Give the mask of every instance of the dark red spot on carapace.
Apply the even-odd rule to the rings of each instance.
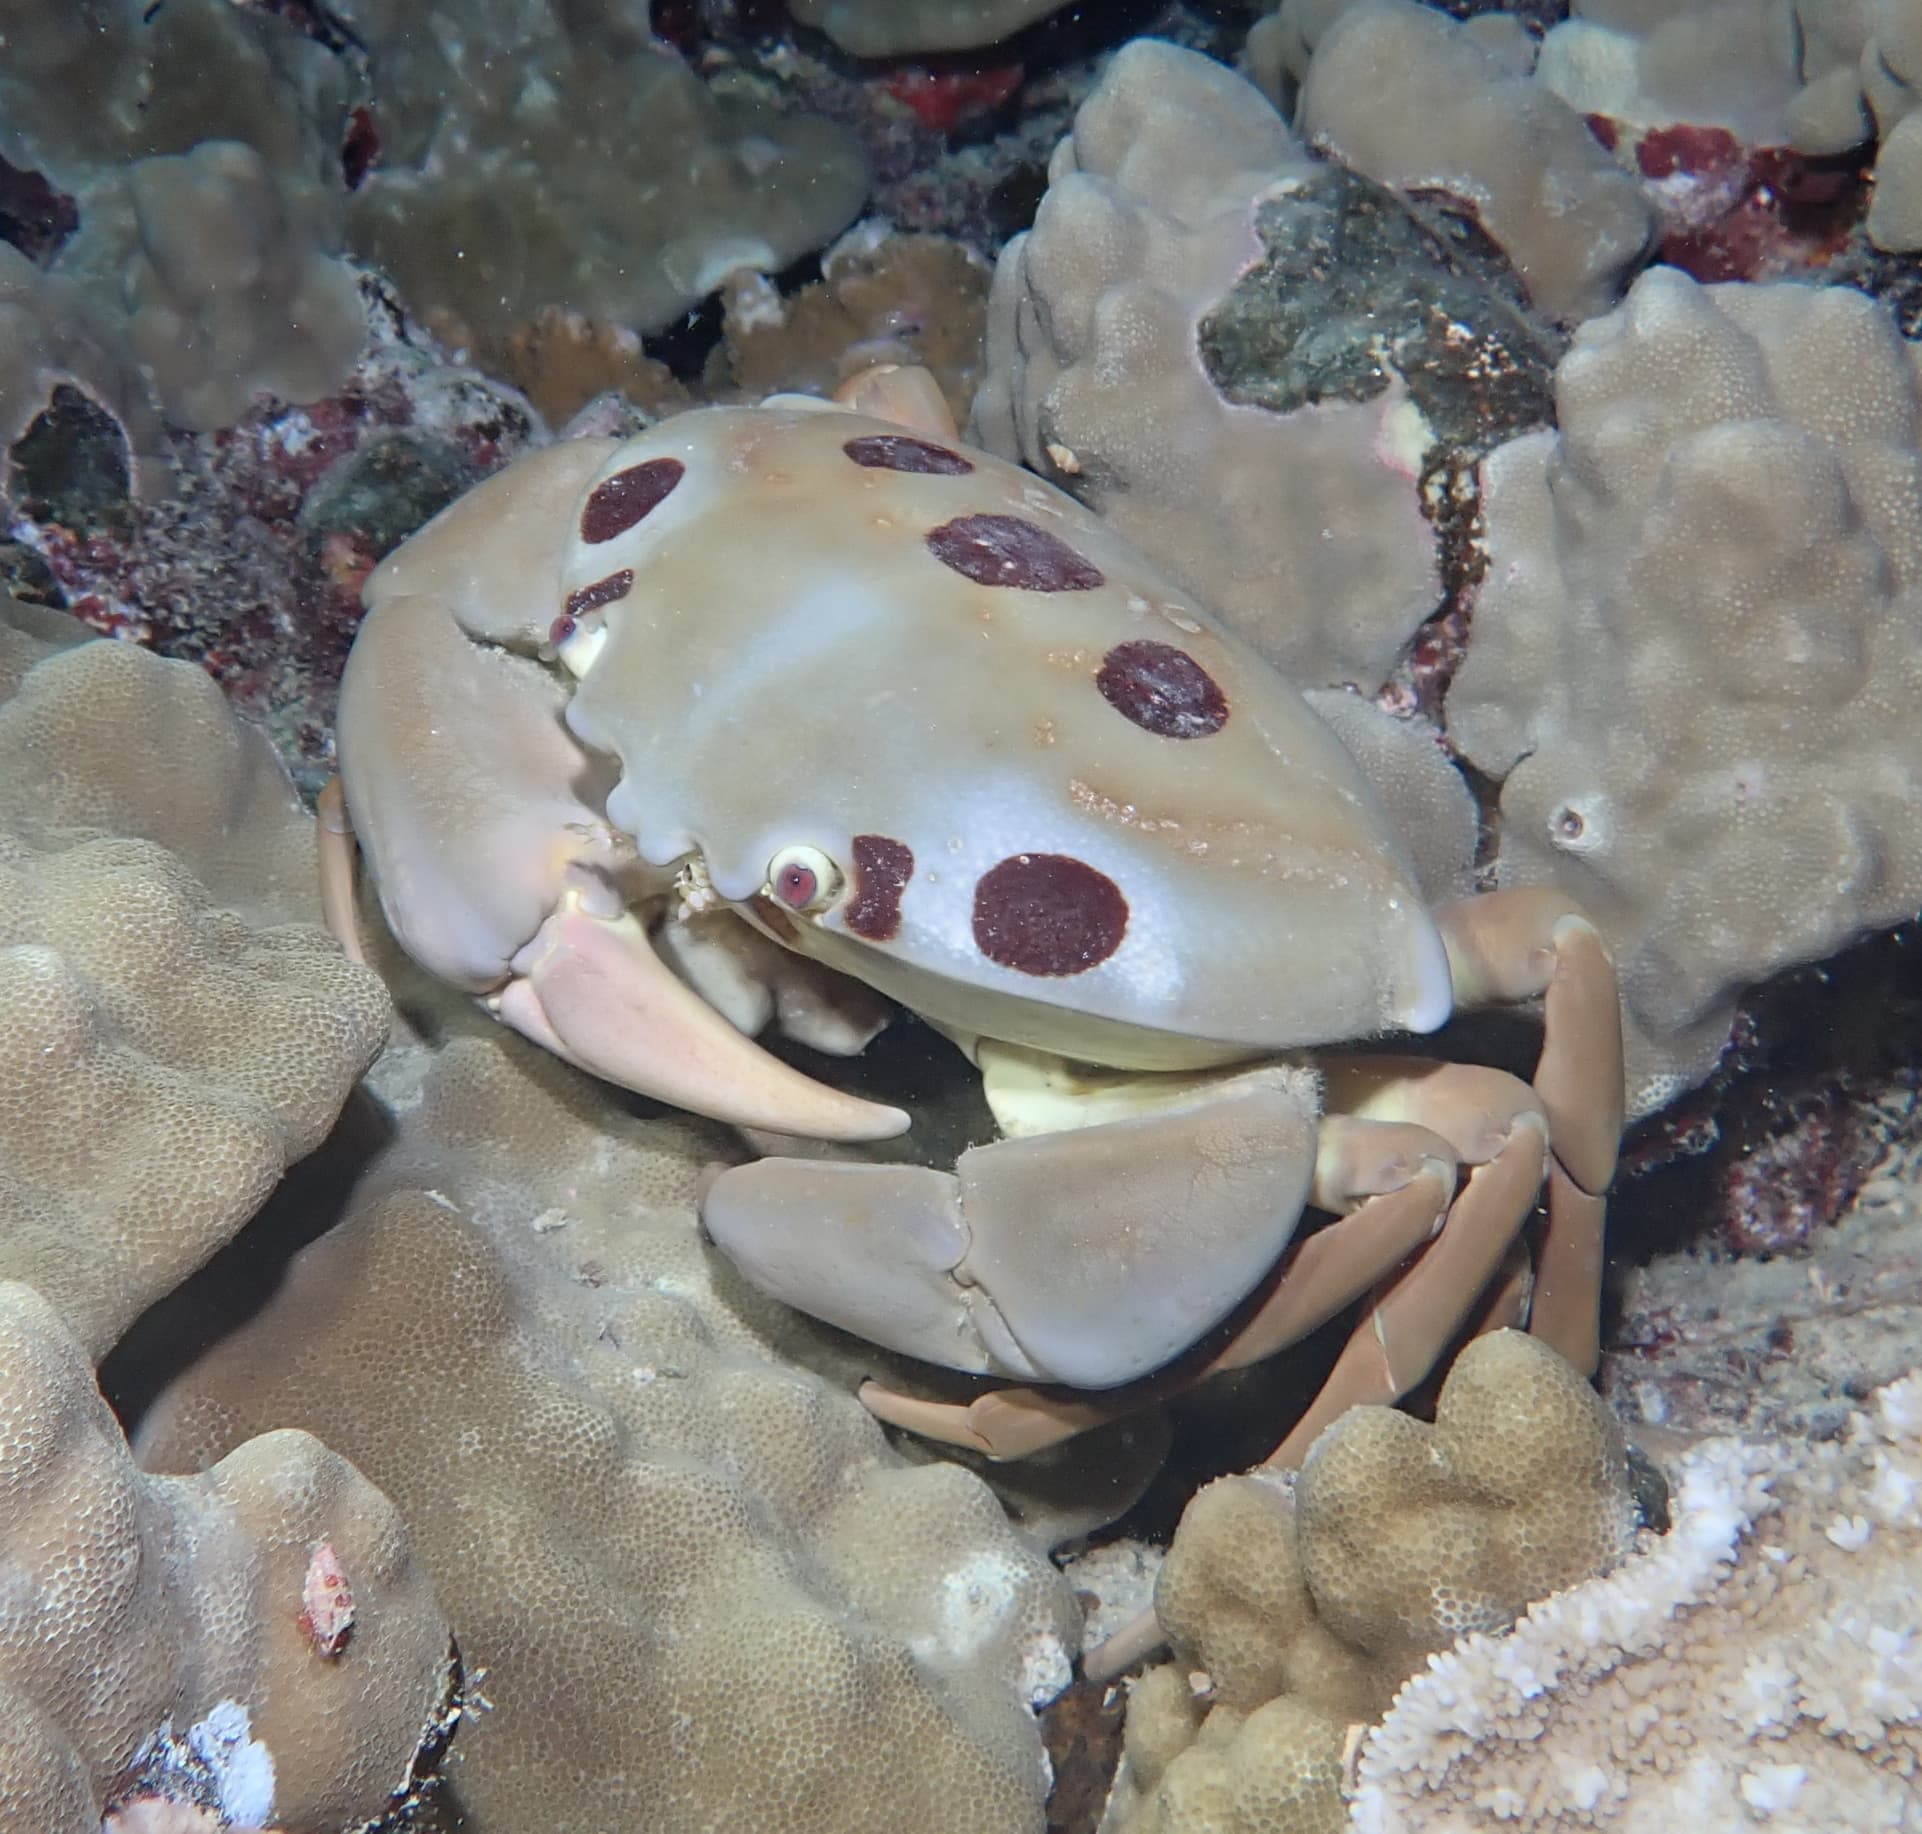
[[[590,544],[606,543],[633,528],[664,501],[684,477],[685,467],[677,458],[659,458],[636,464],[602,481],[592,490],[582,511],[580,527],[583,540]]]
[[[1004,859],[982,876],[974,891],[973,932],[977,946],[988,959],[1014,971],[1037,976],[1067,976],[1087,971],[1113,955],[1123,941],[1129,914],[1128,902],[1114,881],[1084,862],[1063,854],[1023,853]]]
[[[899,931],[902,895],[914,871],[914,854],[906,844],[883,835],[865,834],[853,837],[853,894],[844,912],[847,928],[865,939],[878,942],[892,940]]]
[[[569,594],[565,603],[563,616],[576,620],[627,595],[634,582],[633,569],[622,569]]]
[[[1218,683],[1191,655],[1175,646],[1152,639],[1137,639],[1118,644],[1107,653],[1095,680],[1102,694],[1116,710],[1151,734],[1182,740],[1204,737],[1220,730],[1228,718],[1229,703]]]
[[[967,475],[974,470],[973,464],[962,455],[938,444],[907,435],[867,435],[847,440],[842,449],[856,465],[869,469],[952,476]]]
[[[938,560],[977,584],[1047,592],[1095,590],[1105,583],[1101,571],[1061,538],[1022,518],[1000,514],[976,514],[955,519],[930,530],[924,540]]]

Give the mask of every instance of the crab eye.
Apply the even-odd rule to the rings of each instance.
[[[776,854],[768,867],[767,890],[774,899],[792,910],[807,913],[822,910],[838,895],[842,883],[840,871],[826,854],[810,846],[790,846]]]

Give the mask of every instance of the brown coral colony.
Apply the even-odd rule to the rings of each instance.
[[[664,501],[684,477],[685,467],[680,460],[664,458],[645,461],[605,479],[592,490],[582,511],[580,527],[583,541],[592,545],[609,541],[633,528]]]
[[[925,538],[930,551],[944,564],[977,584],[1045,592],[1096,590],[1106,583],[1100,570],[1059,537],[1017,516],[986,513],[957,518],[930,530]]]
[[[1185,651],[1163,642],[1143,639],[1120,643],[1106,654],[1096,680],[1101,693],[1115,709],[1144,730],[1159,736],[1185,740],[1207,736],[1219,731],[1228,718],[1229,702],[1216,680]]]
[[[1003,860],[983,875],[975,887],[973,937],[984,956],[1005,968],[1036,976],[1067,976],[1087,971],[1112,956],[1123,940],[1130,909],[1116,882],[1081,860],[1060,854],[1022,853]]]

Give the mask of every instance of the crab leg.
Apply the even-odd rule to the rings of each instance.
[[[959,433],[940,387],[929,370],[916,366],[880,364],[856,373],[842,382],[834,392],[833,401],[847,409],[891,421],[939,439],[958,440]]]
[[[568,888],[531,943],[514,957],[515,975],[483,1002],[506,1024],[578,1067],[663,1102],[736,1125],[839,1141],[869,1141],[906,1131],[910,1121],[905,1112],[856,1098],[808,1078],[754,1044],[661,962],[641,923],[622,907],[605,908],[593,878]]]
[[[1313,1112],[1297,1073],[1269,1066],[1162,1093],[1154,1105],[1097,1123],[1010,1139],[963,1152],[952,1173],[911,1165],[765,1159],[721,1172],[704,1192],[700,1217],[711,1239],[761,1289],[873,1342],[960,1369],[1104,1392],[1160,1369],[1232,1313],[1281,1255],[1308,1196],[1317,1152]]]
[[[363,966],[368,962],[358,922],[356,859],[352,825],[347,813],[341,779],[337,775],[330,778],[317,797],[317,848],[323,923],[350,961]]]
[[[1352,1336],[1318,1395],[1267,1461],[1271,1465],[1297,1467],[1320,1431],[1354,1404],[1394,1402],[1424,1378],[1480,1301],[1535,1206],[1548,1156],[1548,1125],[1529,1087],[1502,1072],[1478,1067],[1363,1058],[1336,1068],[1331,1076],[1330,1101],[1359,1117],[1425,1124],[1451,1143],[1471,1169],[1436,1238],[1393,1277]]]
[[[1548,1226],[1537,1259],[1530,1328],[1584,1374],[1592,1374],[1600,1360],[1599,1329],[1606,1191],[1613,1178],[1626,1104],[1621,1013],[1614,969],[1595,927],[1560,894],[1543,887],[1489,893],[1440,910],[1437,914],[1460,1004],[1477,1005],[1544,999],[1543,1047],[1531,1082],[1548,1122],[1552,1153],[1548,1182]]]

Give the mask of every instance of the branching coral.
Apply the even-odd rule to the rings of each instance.
[[[1556,377],[1560,432],[1533,434],[1500,449],[1485,467],[1488,573],[1476,607],[1469,653],[1446,704],[1450,735],[1474,764],[1502,782],[1499,874],[1505,883],[1558,883],[1597,919],[1615,954],[1628,1018],[1632,1107],[1646,1112],[1707,1072],[1722,1048],[1740,989],[1913,913],[1922,898],[1922,859],[1913,816],[1922,764],[1907,715],[1922,686],[1922,394],[1915,357],[1880,306],[1851,291],[1781,284],[1699,287],[1670,268],[1644,275],[1620,310],[1583,327]]]
[[[963,244],[943,237],[889,234],[884,223],[861,223],[823,256],[821,280],[784,299],[761,277],[740,275],[724,289],[724,350],[710,366],[709,383],[752,402],[781,390],[828,394],[850,376],[881,362],[917,365],[933,372],[957,421],[965,420],[980,377],[988,265]]]

